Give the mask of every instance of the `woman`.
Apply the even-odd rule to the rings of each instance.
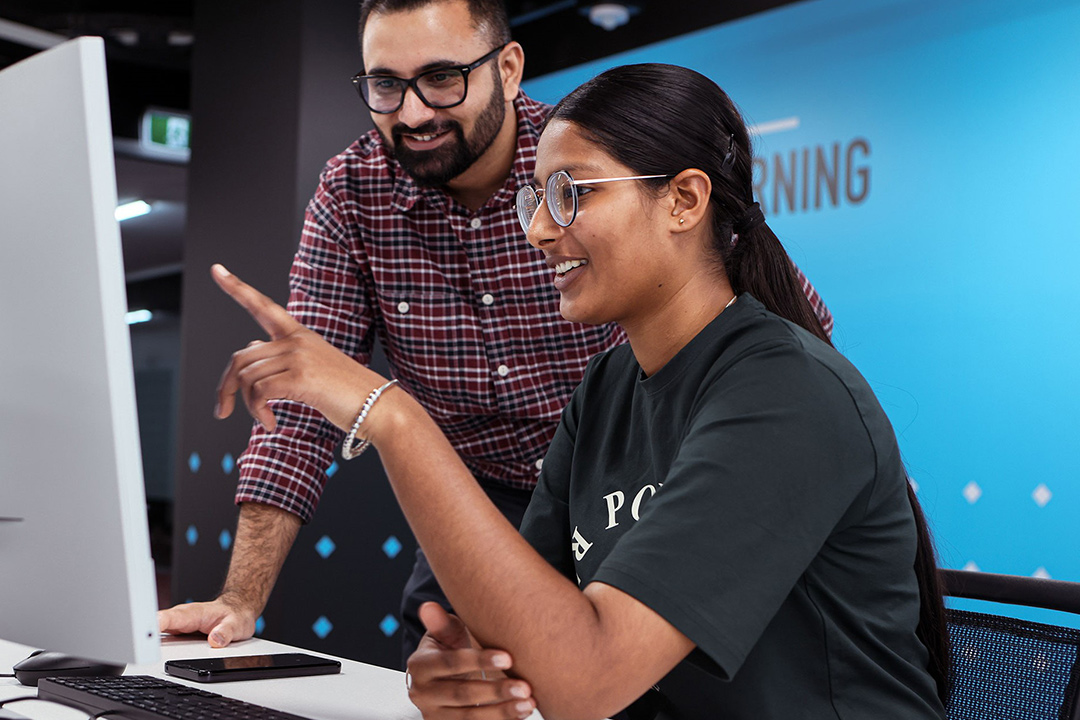
[[[735,106],[715,84],[693,71],[662,64],[613,68],[577,89],[556,107],[539,142],[534,188],[521,189],[517,205],[530,242],[546,255],[566,319],[589,323],[620,322],[630,343],[593,359],[557,430],[519,536],[490,503],[430,419],[406,393],[331,348],[249,287],[217,267],[217,281],[258,319],[273,340],[236,353],[219,390],[219,416],[229,414],[237,388],[258,420],[273,426],[267,400],[285,397],[309,403],[340,427],[378,447],[396,496],[462,623],[430,604],[422,612],[430,634],[410,662],[411,696],[427,717],[521,718],[537,706],[546,718],[601,718],[619,713],[676,718],[941,718],[946,645],[932,551],[887,419],[862,377],[828,343],[795,279],[790,261],[753,201],[749,136]]]

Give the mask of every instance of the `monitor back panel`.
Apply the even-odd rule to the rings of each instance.
[[[0,519],[0,638],[76,655],[120,662],[152,662],[159,654],[154,573],[150,554],[139,443],[119,229],[114,216],[116,189],[103,45],[100,38],[78,38],[0,71]]]

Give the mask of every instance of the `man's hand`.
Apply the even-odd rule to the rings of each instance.
[[[255,629],[256,616],[251,612],[232,606],[219,598],[214,601],[182,604],[158,612],[159,628],[161,632],[173,634],[205,633],[211,647],[220,648],[227,646],[230,642],[247,639],[253,636]]]
[[[218,598],[209,602],[181,604],[158,612],[159,627],[162,632],[175,634],[202,633],[207,635],[211,647],[226,647],[230,642],[250,638],[254,635],[256,621],[265,606],[276,579],[301,525],[300,518],[279,508],[259,503],[245,502],[241,506],[227,579]]]
[[[438,603],[428,602],[421,606],[419,614],[427,632],[408,661],[407,681],[410,699],[421,711],[426,720],[457,720],[464,716],[474,720],[512,720],[529,716],[536,707],[529,684],[523,680],[510,678],[503,672],[511,667],[512,661],[508,653],[498,650],[480,648],[460,619],[447,613]]]

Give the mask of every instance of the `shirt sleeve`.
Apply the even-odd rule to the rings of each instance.
[[[290,272],[290,298],[286,309],[302,324],[318,332],[339,349],[365,365],[370,361],[373,344],[374,305],[366,279],[369,275],[360,235],[361,225],[345,214],[333,188],[329,168],[323,173],[317,192],[307,207],[300,245]],[[273,505],[297,515],[306,523],[312,518],[327,479],[326,470],[332,464],[334,449],[345,434],[310,407],[291,401],[277,401],[272,404],[278,427],[272,434],[255,422],[248,447],[239,460],[240,476],[235,502],[259,502]]]
[[[808,278],[798,266],[792,263],[799,283],[821,325],[826,335],[831,338],[834,326],[834,319],[830,311],[821,296]]]
[[[572,534],[569,524],[569,481],[575,441],[580,390],[573,394],[562,416],[544,460],[541,472],[527,508],[520,529],[521,534],[541,556],[566,577],[577,582],[572,548],[567,540]]]
[[[875,455],[860,413],[843,383],[826,367],[783,343],[751,352],[703,385],[679,450],[661,488],[645,508],[639,522],[622,536],[592,578],[621,589],[658,612],[688,637],[719,666],[722,676],[732,678],[790,593],[848,512],[859,515],[875,480]]]

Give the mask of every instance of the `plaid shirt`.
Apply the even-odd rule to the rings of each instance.
[[[514,208],[515,190],[532,180],[539,129],[550,108],[521,94],[514,102],[518,123],[517,152],[506,183],[473,213],[438,189],[420,188],[388,154],[373,130],[328,163],[306,214],[302,238],[291,271],[289,313],[358,361],[367,365],[377,336],[402,387],[425,407],[475,476],[531,490],[562,411],[592,355],[626,340],[615,325],[589,326],[567,322],[559,314],[559,297],[541,253],[525,242]],[[279,427],[269,434],[256,423],[247,449],[240,459],[240,482],[235,500],[269,503],[309,520],[315,511],[335,449],[345,434],[312,409],[298,403],[282,400],[273,406]],[[829,330],[833,319],[808,282],[808,294]]]

